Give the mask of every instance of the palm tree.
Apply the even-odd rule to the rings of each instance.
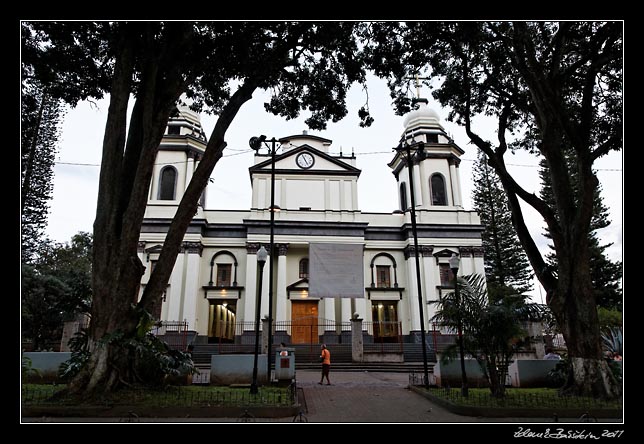
[[[514,344],[515,340],[526,335],[520,324],[525,320],[542,320],[547,307],[538,304],[526,303],[524,297],[519,295],[506,297],[493,303],[489,301],[485,283],[485,277],[481,275],[469,275],[458,278],[459,292],[459,299],[457,300],[454,292],[447,293],[441,300],[431,302],[438,305],[438,310],[431,320],[456,332],[460,324],[462,326],[463,344],[465,351],[476,359],[489,383],[492,396],[503,397],[505,393],[505,382],[509,366],[516,350]],[[450,361],[456,357],[457,345],[453,344],[445,350],[444,359]]]

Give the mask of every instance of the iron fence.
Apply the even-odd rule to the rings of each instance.
[[[455,404],[479,407],[538,408],[550,408],[555,409],[559,408],[582,409],[608,409],[621,408],[621,403],[617,401],[611,401],[587,397],[559,396],[556,391],[546,392],[537,392],[526,389],[507,389],[503,398],[493,397],[489,389],[473,390],[471,386],[467,398],[462,397],[460,386],[453,387],[433,387],[428,390],[430,394]],[[411,372],[409,376],[409,384],[418,387],[423,386],[423,374]],[[430,373],[430,386],[436,386],[436,381],[434,375]]]
[[[147,389],[141,389],[121,391],[114,396],[92,401],[91,405],[114,406],[121,405],[147,407],[195,407],[218,406],[291,406],[296,404],[297,396],[295,385],[283,388],[268,388],[260,387],[258,394],[250,394],[248,388],[233,389],[225,387],[169,387],[161,390]],[[79,406],[79,401],[75,398],[56,395],[64,387],[58,386],[33,386],[27,385],[22,387],[22,406],[45,406],[49,405],[68,406]]]
[[[402,326],[400,321],[375,321],[373,322],[363,322],[363,330],[373,342],[369,341],[364,341],[363,346],[363,351],[368,352],[393,353],[403,353],[403,345]]]
[[[152,328],[151,333],[158,337],[168,344],[169,347],[176,350],[185,351],[187,350],[188,342],[188,322],[184,320],[185,321],[162,321],[160,322]]]

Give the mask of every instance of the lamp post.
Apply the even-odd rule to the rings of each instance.
[[[457,319],[457,323],[459,342],[460,361],[461,367],[462,382],[461,393],[463,397],[468,397],[468,387],[467,378],[464,361],[464,352],[462,328],[461,307],[459,293],[457,273],[458,273],[460,262],[459,258],[456,254],[452,254],[449,263],[450,269],[452,270],[454,277],[455,296],[458,313]]]
[[[429,387],[429,382],[427,356],[425,331],[424,308],[422,293],[419,256],[419,252],[415,209],[415,197],[413,179],[413,162],[411,150],[412,146],[408,144],[403,140],[394,150],[400,153],[405,152],[407,155],[407,163],[409,175],[409,179],[411,202],[411,214],[412,232],[414,240],[415,258],[416,277],[418,292],[419,315],[420,319],[422,348],[424,377],[423,380],[424,386],[427,390]],[[417,151],[417,155],[420,159],[424,154],[424,142],[418,142],[413,145]]]
[[[257,260],[259,271],[259,278],[257,290],[256,312],[255,321],[255,339],[254,358],[252,382],[250,389],[250,394],[257,394],[258,392],[257,380],[258,366],[259,338],[259,331],[260,313],[262,290],[263,270],[268,254],[263,245],[257,252]]]
[[[276,143],[277,141],[274,136],[270,141],[271,145],[270,147],[265,143],[267,138],[264,134],[258,137],[253,137],[248,141],[251,148],[258,152],[261,147],[262,143],[268,148],[271,158],[271,165],[270,180],[271,184],[270,213],[270,225],[269,252],[270,256],[269,267],[268,311],[268,325],[267,370],[267,379],[270,384],[271,378],[272,333],[273,280],[274,272],[274,216],[275,212],[280,211],[280,207],[275,204],[275,163]]]

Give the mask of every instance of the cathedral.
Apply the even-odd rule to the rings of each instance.
[[[290,344],[342,342],[342,336],[350,333],[350,318],[358,317],[374,327],[364,333],[378,339],[417,343],[423,318],[425,331],[440,329],[430,321],[435,311],[434,301],[454,288],[449,261],[454,254],[460,258],[459,275],[484,274],[480,219],[475,212],[463,209],[459,173],[460,156],[465,152],[447,135],[436,113],[421,99],[418,107],[405,117],[402,135],[388,144],[406,143],[422,149],[415,150],[410,173],[406,152],[394,152],[388,165],[396,179],[399,202],[391,202],[392,213],[367,213],[358,209],[358,181],[361,173],[354,155],[331,155],[332,140],[305,132],[280,138],[274,161],[274,205],[271,209],[271,156],[257,151],[249,170],[252,198],[248,210],[209,210],[204,207],[206,190],[187,232],[156,317],[163,321],[184,321],[196,335],[196,343],[233,343],[253,333],[257,311],[262,319],[272,313],[275,341]],[[141,284],[142,291],[157,260],[173,215],[204,151],[207,141],[197,114],[182,106],[170,120],[159,148],[139,244],[139,256],[146,268]],[[259,267],[258,254],[262,246],[270,251],[271,215],[274,236],[272,266]],[[412,190],[414,194],[418,249],[414,243],[411,213]],[[418,295],[416,263],[420,275],[422,303]]]

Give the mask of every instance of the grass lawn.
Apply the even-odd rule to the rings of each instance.
[[[238,388],[214,386],[173,386],[162,389],[130,389],[118,391],[108,397],[96,400],[85,401],[69,397],[52,398],[54,394],[64,389],[65,385],[22,384],[22,401],[23,405],[33,406],[38,405],[42,406],[99,405],[134,405],[142,407],[167,407],[184,406],[197,407],[220,406],[288,406],[293,405],[292,395],[287,387],[259,387],[259,394],[251,395],[248,388]]]
[[[579,397],[559,396],[557,389],[545,388],[507,388],[505,398],[501,399],[493,398],[488,388],[469,388],[469,398],[462,398],[460,388],[444,389],[430,388],[429,393],[436,397],[440,398],[458,405],[467,406],[498,408],[541,408],[545,409],[558,408],[587,408],[610,409],[622,409],[621,401],[606,401],[585,397]]]

